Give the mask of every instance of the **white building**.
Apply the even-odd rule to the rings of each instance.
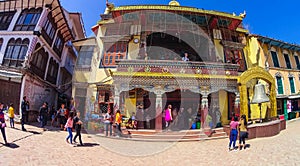
[[[58,102],[67,102],[71,97],[71,84],[73,69],[77,56],[77,53],[70,41],[85,38],[85,33],[83,25],[82,18],[80,13],[70,13],[63,8],[58,0],[36,0],[32,1],[18,0],[0,1],[0,84],[3,86],[0,89],[0,101],[6,104],[14,103],[17,115],[19,112],[21,103],[23,96],[26,96],[30,103],[31,116],[41,106],[42,102],[48,102],[50,106],[59,104]]]

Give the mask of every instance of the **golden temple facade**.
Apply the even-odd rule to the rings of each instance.
[[[258,82],[263,82],[266,86],[271,101],[262,105],[262,115],[264,119],[273,119],[277,117],[276,93],[276,84],[272,75],[260,64],[261,58],[256,56],[258,51],[253,46],[249,32],[244,28],[242,23],[246,13],[236,15],[227,13],[181,6],[178,2],[172,1],[167,5],[152,5],[116,6],[107,2],[107,7],[100,20],[92,29],[96,37],[74,42],[75,46],[93,47],[88,66],[77,65],[74,83],[73,93],[80,103],[86,104],[87,108],[81,108],[90,114],[100,114],[105,112],[109,109],[113,110],[120,109],[124,116],[129,117],[134,113],[145,121],[149,121],[150,126],[143,125],[139,127],[160,130],[164,128],[161,120],[164,115],[164,111],[168,105],[172,105],[178,116],[180,111],[188,112],[188,119],[193,121],[195,117],[201,118],[203,122],[207,113],[211,118],[211,127],[215,128],[229,123],[233,115],[247,114],[248,119],[255,120],[260,118],[257,104],[251,104],[254,85]]]

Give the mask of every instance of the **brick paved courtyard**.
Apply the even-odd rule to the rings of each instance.
[[[11,146],[7,147],[0,144],[0,165],[57,165],[160,165],[164,166],[169,165],[290,165],[299,165],[300,161],[300,132],[299,134],[300,119],[287,122],[287,129],[283,131],[278,135],[273,137],[253,139],[246,142],[251,145],[249,149],[238,151],[228,151],[228,139],[223,139],[194,142],[177,142],[173,143],[133,141],[114,139],[110,139],[83,134],[83,139],[85,146],[72,147],[65,142],[66,132],[55,130],[43,131],[39,128],[32,126],[27,126],[28,132],[23,132],[17,129],[6,128],[8,142],[11,142]],[[18,129],[21,126],[16,125]]]

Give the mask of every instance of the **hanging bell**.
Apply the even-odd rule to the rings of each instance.
[[[259,83],[260,84],[256,84],[255,86],[254,95],[252,99],[252,102],[250,103],[255,104],[261,103],[268,102],[270,101],[268,96],[267,96],[265,92],[265,88],[264,85]]]

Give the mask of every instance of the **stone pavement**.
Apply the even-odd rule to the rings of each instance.
[[[228,139],[221,139],[205,141],[191,142],[177,142],[173,143],[132,141],[128,140],[114,139],[99,137],[93,135],[83,134],[83,141],[86,146],[71,146],[64,141],[68,132],[50,129],[46,132],[39,128],[32,126],[26,126],[28,132],[24,132],[16,129],[6,128],[7,138],[11,143],[11,147],[7,147],[0,144],[0,166],[13,165],[17,165],[21,166],[26,165],[106,165],[157,165],[161,166],[172,165],[261,165],[300,165],[300,132],[299,134],[300,119],[287,122],[287,129],[282,131],[279,135],[273,137],[253,139],[245,142],[251,146],[245,150],[228,151]],[[21,128],[17,124],[16,128]],[[0,140],[2,143],[2,134]]]

